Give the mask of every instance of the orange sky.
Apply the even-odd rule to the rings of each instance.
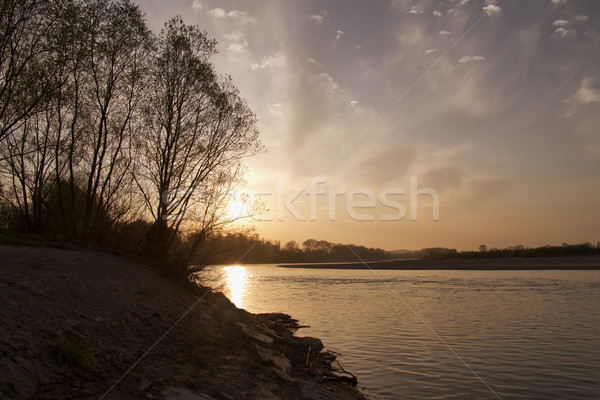
[[[187,23],[199,24],[218,40],[220,52],[214,60],[219,72],[230,74],[259,120],[259,127],[267,152],[247,160],[248,184],[240,190],[264,201],[270,210],[254,225],[265,238],[300,241],[310,238],[395,249],[414,249],[437,246],[475,250],[481,243],[494,247],[572,243],[600,240],[600,38],[600,10],[594,2],[553,0],[491,2],[470,0],[364,2],[360,1],[281,1],[179,0],[140,2],[152,28],[157,30],[170,17],[179,12]],[[411,221],[411,177],[417,180],[417,189],[430,188],[439,195],[439,221],[434,220],[431,195],[418,195],[418,219]]]

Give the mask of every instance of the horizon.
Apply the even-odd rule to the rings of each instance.
[[[239,191],[263,202],[270,211],[252,224],[264,239],[299,242],[312,237],[339,243],[353,243],[386,249],[444,247],[471,250],[482,244],[499,249],[520,244],[534,248],[550,244],[596,242],[600,219],[600,188],[596,170],[600,170],[600,72],[597,67],[600,60],[599,8],[586,1],[546,0],[533,2],[457,0],[420,2],[400,0],[370,4],[353,1],[279,3],[275,1],[203,0],[178,0],[171,2],[140,2],[150,28],[157,33],[168,18],[180,13],[187,24],[197,24],[218,42],[219,53],[213,59],[217,72],[230,75],[258,119],[258,127],[267,152],[246,159],[248,184]],[[439,220],[435,220],[435,199],[427,194],[419,196],[418,220],[411,219],[411,178],[418,179],[418,189],[430,189],[439,195]],[[354,200],[359,206],[349,212],[348,203]],[[397,220],[380,220],[385,215],[395,215]]]

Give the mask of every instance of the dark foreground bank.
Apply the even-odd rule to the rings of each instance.
[[[330,263],[295,264],[284,264],[279,267],[292,268],[350,269],[398,270],[564,270],[591,270],[600,269],[600,256],[595,255],[591,256],[555,257],[523,258],[474,259],[454,259],[432,260],[425,259],[397,260],[374,262]]]
[[[222,294],[209,292],[202,300],[169,281],[151,268],[124,258],[98,252],[0,246],[0,394],[0,398],[23,399],[85,398],[106,399],[140,398],[206,400],[215,399],[361,399],[365,397],[354,387],[355,377],[335,369],[335,355],[324,350],[320,339],[293,336],[297,322],[285,314],[254,315],[238,309]]]

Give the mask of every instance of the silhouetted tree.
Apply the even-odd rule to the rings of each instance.
[[[3,0],[0,5],[0,141],[16,130],[20,128],[29,117],[39,111],[39,107],[52,93],[56,84],[55,76],[56,65],[52,63],[49,55],[53,50],[50,41],[51,36],[58,19],[57,11],[60,7],[62,1],[38,0]]]
[[[51,94],[36,97],[36,107],[31,107],[18,124],[11,124],[11,134],[0,147],[4,163],[0,171],[12,181],[11,191],[4,199],[19,210],[27,230],[41,231],[43,223],[42,213],[52,214],[61,226],[75,237],[88,239],[106,234],[100,227],[109,227],[129,211],[132,182],[130,170],[132,139],[136,123],[136,109],[143,92],[142,82],[151,36],[138,7],[125,0],[114,2],[106,0],[66,1],[23,2],[41,14],[33,17],[33,21],[50,21],[43,25],[47,29],[34,28],[33,33],[21,32],[28,38],[40,36],[33,51],[28,41],[17,43],[22,52],[36,54],[25,61],[24,73],[43,63],[43,70],[52,72],[54,85]],[[47,78],[28,80],[22,90],[34,92],[45,85]],[[46,200],[52,191],[58,191],[56,208],[49,207]],[[8,104],[19,104],[18,99],[7,99]]]
[[[207,34],[195,26],[185,25],[180,17],[175,17],[166,24],[159,37],[152,67],[145,109],[144,135],[140,144],[141,151],[136,168],[136,180],[146,206],[154,221],[149,243],[157,252],[159,257],[165,257],[176,242],[183,223],[190,229],[196,239],[190,250],[196,249],[222,222],[221,218],[226,194],[240,178],[240,159],[260,150],[260,145],[255,125],[256,118],[239,94],[229,78],[220,78],[208,60],[215,52],[216,41],[207,39]]]

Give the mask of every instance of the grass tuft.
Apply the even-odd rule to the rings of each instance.
[[[77,367],[85,369],[88,369],[94,365],[96,361],[95,353],[91,351],[83,344],[75,340],[62,338],[52,347],[52,355],[59,363],[67,365],[71,367]]]

